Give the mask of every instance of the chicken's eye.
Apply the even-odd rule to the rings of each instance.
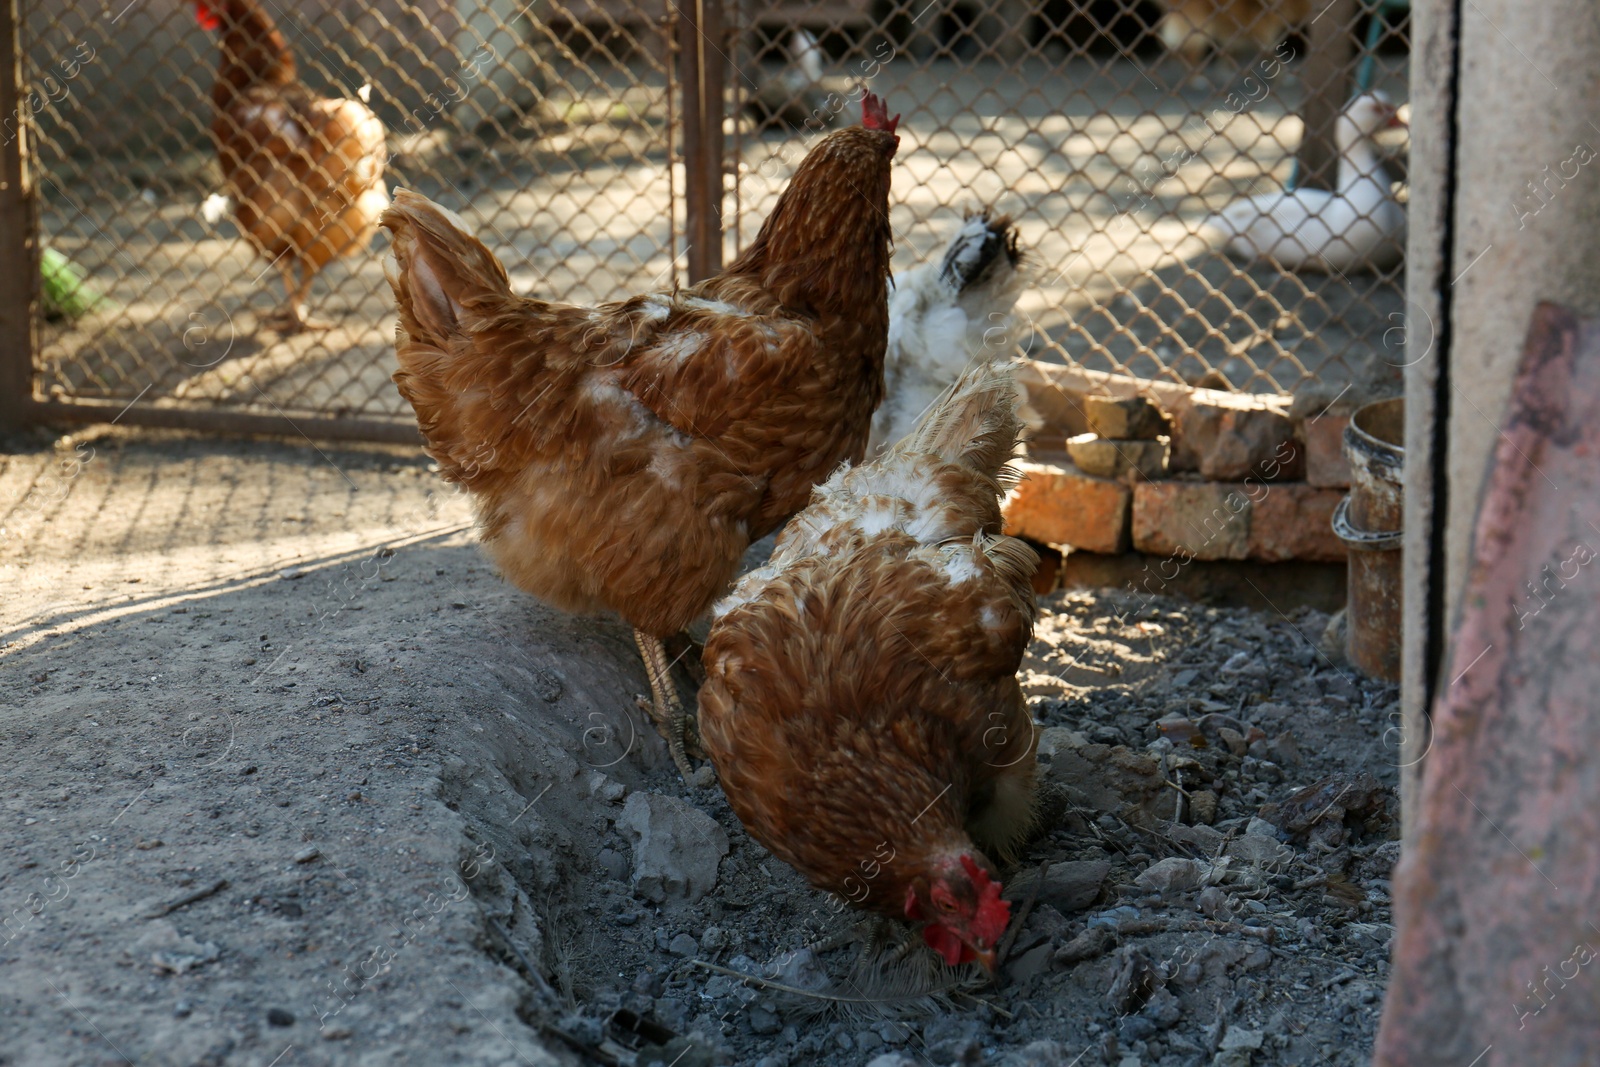
[[[938,901],[937,904],[941,911],[948,912],[953,912],[957,910],[956,905],[953,901],[947,899]]]

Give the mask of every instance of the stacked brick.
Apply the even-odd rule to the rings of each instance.
[[[1115,554],[1132,550],[1179,560],[1343,561],[1347,552],[1331,531],[1330,516],[1349,483],[1340,441],[1349,414],[1324,410],[1296,417],[1288,399],[1196,389],[1035,363],[1024,366],[1021,376],[1032,406],[1046,422],[1019,468],[1024,476],[1005,502],[1007,532],[1076,551]]]

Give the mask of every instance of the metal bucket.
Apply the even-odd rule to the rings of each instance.
[[[1343,450],[1351,471],[1351,488],[1331,518],[1334,532],[1348,549],[1347,655],[1352,665],[1367,675],[1392,681],[1400,680],[1401,638],[1404,434],[1404,399],[1396,398],[1370,403],[1356,411],[1344,433]]]

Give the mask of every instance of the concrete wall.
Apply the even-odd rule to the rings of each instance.
[[[1450,665],[1449,630],[1456,617],[1485,466],[1495,440],[1531,311],[1538,300],[1555,300],[1588,315],[1600,313],[1600,50],[1600,7],[1591,0],[1422,0],[1414,5],[1412,186],[1408,270],[1408,396],[1405,688],[1410,763],[1420,758],[1426,746],[1420,715],[1435,685],[1445,685],[1467,664]],[[1459,96],[1450,99],[1453,64],[1459,63]]]

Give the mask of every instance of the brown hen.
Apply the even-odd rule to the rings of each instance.
[[[993,969],[995,946],[1008,921],[993,861],[1011,859],[1033,820],[1035,732],[1016,675],[1033,624],[1035,604],[1030,582],[1038,558],[1025,543],[1002,535],[999,495],[1019,427],[1013,376],[1006,364],[980,364],[969,370],[907,437],[874,462],[837,473],[816,491],[814,502],[785,529],[769,564],[745,576],[718,606],[704,655],[707,678],[700,692],[700,731],[731,805],[753,837],[823,890],[884,916],[924,922],[923,937],[950,965],[975,960]]]
[[[389,274],[400,312],[396,384],[415,410],[429,450],[447,479],[461,484],[474,496],[485,548],[514,585],[573,613],[612,609],[632,624],[649,673],[656,717],[686,778],[685,719],[661,641],[694,621],[728,588],[746,548],[803,507],[815,483],[864,451],[872,413],[882,397],[890,236],[887,198],[897,138],[881,102],[867,94],[864,125],[830,133],[806,156],[753,243],[723,274],[692,287],[589,308],[514,296],[501,263],[447,210],[402,189],[382,222],[394,235]]]
[[[287,302],[271,319],[286,333],[321,324],[306,319],[306,306],[314,276],[332,260],[365,248],[376,232],[379,216],[389,202],[382,179],[386,157],[384,126],[371,110],[357,100],[318,97],[298,82],[295,61],[282,34],[255,0],[196,0],[197,17],[203,28],[221,31],[221,61],[212,94],[216,112],[212,132],[236,222],[251,243],[281,271]]]

